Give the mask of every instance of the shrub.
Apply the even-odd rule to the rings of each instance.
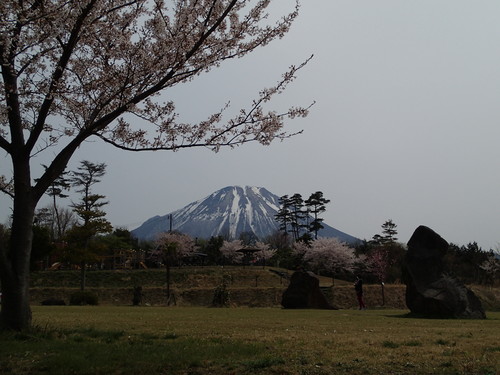
[[[71,293],[70,300],[70,305],[98,305],[98,298],[96,294],[91,292],[85,291],[79,291],[72,294]]]
[[[67,304],[64,301],[64,300],[52,297],[47,299],[46,299],[41,302],[41,305],[46,306],[62,306]]]
[[[212,301],[212,306],[217,307],[228,307],[231,300],[231,296],[228,290],[227,289],[227,283],[230,278],[230,276],[224,275],[222,278],[222,282],[214,291],[214,295]]]

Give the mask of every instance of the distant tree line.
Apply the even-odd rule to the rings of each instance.
[[[266,238],[258,239],[253,232],[242,232],[237,240],[218,235],[207,239],[196,239],[175,231],[162,233],[153,241],[139,242],[128,230],[121,228],[113,229],[105,217],[104,207],[107,203],[104,196],[94,193],[93,188],[105,174],[105,164],[95,164],[83,160],[76,171],[65,174],[55,181],[49,193],[52,199],[52,204],[37,211],[34,230],[32,269],[47,269],[57,263],[63,268],[79,268],[82,273],[82,290],[85,286],[85,270],[92,269],[177,267],[195,265],[248,265],[281,267],[293,270],[306,269],[324,276],[352,280],[356,274],[361,276],[369,283],[392,283],[401,281],[401,271],[406,248],[397,238],[397,225],[390,219],[382,224],[381,233],[354,245],[348,245],[335,238],[317,238],[318,231],[323,227],[321,215],[330,201],[324,198],[321,192],[314,193],[304,201],[299,194],[280,197],[281,207],[276,216],[280,229]],[[483,251],[475,242],[461,247],[451,244],[444,260],[446,272],[468,284],[493,284],[498,281],[499,262],[493,251]],[[59,207],[56,200],[67,198],[72,187],[81,197],[66,208]],[[0,241],[6,246],[9,230],[8,225],[0,225]],[[117,254],[124,251],[133,257],[117,259]]]
[[[497,283],[500,277],[500,260],[492,250],[484,251],[475,241],[464,246],[458,246],[454,244],[450,244],[448,251],[444,259],[444,264],[445,272],[466,284],[482,284],[491,285]]]

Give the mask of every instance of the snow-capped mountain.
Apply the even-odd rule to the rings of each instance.
[[[156,216],[149,219],[131,233],[136,237],[145,240],[152,240],[160,233],[172,229],[189,235],[193,237],[204,238],[221,235],[225,237],[234,239],[244,232],[253,232],[258,238],[262,239],[276,231],[279,226],[275,219],[275,215],[279,209],[278,196],[261,187],[248,187],[230,186],[219,190],[204,198],[189,204],[183,208],[163,216]],[[360,241],[354,237],[323,224],[325,228],[317,234],[323,237],[336,237],[343,241],[350,243]]]

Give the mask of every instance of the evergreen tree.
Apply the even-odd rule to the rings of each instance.
[[[301,236],[301,232],[304,227],[307,227],[307,224],[305,222],[307,215],[303,208],[304,204],[303,198],[300,193],[295,193],[290,199],[289,203],[290,211],[290,221],[291,231],[293,235],[294,240],[297,241]]]
[[[128,229],[124,228],[115,228],[112,234],[122,241],[125,245],[132,249],[136,249],[135,250],[139,249],[138,239],[132,235],[132,234]]]
[[[487,262],[492,255],[494,258],[493,251],[488,252],[483,250],[475,241],[464,246],[458,246],[452,243],[449,246],[447,253],[445,254],[444,261],[445,272],[457,278],[464,283],[469,284],[480,284],[494,282],[483,266]]]
[[[80,253],[78,257],[81,265],[81,290],[85,290],[85,272],[87,264],[87,258],[91,258],[95,253],[91,247],[90,241],[96,234],[108,233],[112,231],[112,224],[105,218],[106,212],[101,208],[109,203],[104,200],[105,196],[91,193],[91,187],[101,181],[101,177],[105,175],[106,163],[95,164],[88,161],[82,161],[77,171],[72,172],[70,181],[73,187],[77,187],[77,192],[81,194],[80,201],[71,205],[76,215],[80,218],[81,222],[72,229],[69,236]]]
[[[318,215],[326,210],[325,206],[330,200],[325,199],[322,192],[318,191],[310,195],[310,196],[305,202],[300,194],[296,193],[291,196],[285,195],[279,198],[280,208],[275,217],[280,224],[279,230],[283,231],[286,233],[292,233],[294,241],[303,241],[307,243],[311,241],[312,237],[310,233],[314,232],[316,240],[318,231],[323,228],[322,221],[324,220]],[[310,221],[311,215],[313,215],[313,220]],[[303,229],[307,229],[305,234]]]
[[[397,225],[391,220],[393,219],[388,219],[382,226],[383,242],[386,243],[392,243],[396,242],[398,238],[396,236],[398,232],[397,231]]]
[[[224,240],[223,236],[215,236],[217,237],[212,236],[204,245],[201,250],[203,253],[207,254],[207,262],[210,264],[222,264],[222,254],[220,250],[223,244]]]
[[[317,235],[319,230],[324,228],[323,224],[322,226],[323,218],[318,217],[318,215],[327,210],[326,209],[325,205],[331,201],[324,198],[322,191],[318,191],[311,194],[309,198],[304,202],[307,208],[308,214],[312,214],[314,218],[312,222],[309,225],[309,231],[314,233],[314,238],[317,239]]]
[[[397,225],[390,219],[382,224],[382,234],[377,234],[372,237],[371,243],[375,245],[382,245],[391,244],[396,242],[398,238],[396,237],[397,233]]]
[[[291,219],[290,208],[290,199],[288,195],[283,195],[285,196],[280,197],[278,201],[280,205],[280,208],[275,216],[276,221],[278,221],[279,225],[279,230],[284,232],[287,235],[289,231],[289,227]]]

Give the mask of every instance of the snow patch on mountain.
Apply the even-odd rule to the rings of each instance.
[[[279,209],[279,197],[262,187],[238,186],[228,186],[213,193],[204,198],[189,204],[183,208],[163,216],[156,216],[146,221],[139,227],[131,232],[138,238],[145,240],[153,240],[162,232],[168,231],[171,225],[173,229],[189,235],[193,237],[204,238],[221,235],[229,239],[236,239],[244,232],[253,232],[258,238],[263,239],[277,230],[279,226],[275,219],[275,215]],[[324,224],[325,228],[319,234],[325,237],[336,237],[343,241],[351,243],[359,240]]]

